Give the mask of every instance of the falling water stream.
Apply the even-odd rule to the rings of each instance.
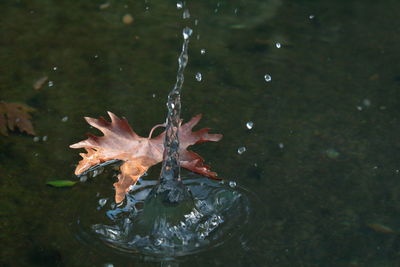
[[[82,239],[88,243],[99,242],[120,251],[143,255],[163,260],[194,253],[222,244],[228,239],[238,233],[241,226],[247,224],[250,214],[250,201],[246,193],[233,182],[228,183],[224,181],[218,182],[193,174],[181,179],[179,159],[179,133],[181,102],[181,92],[184,80],[184,70],[188,61],[188,43],[193,30],[187,27],[183,29],[183,40],[182,51],[178,60],[179,65],[176,83],[169,95],[167,105],[168,109],[165,142],[164,158],[162,168],[158,182],[140,179],[136,186],[126,195],[126,201],[120,205],[112,202],[108,203],[104,198],[98,199],[96,214],[79,219],[79,225]]]
[[[167,106],[168,110],[166,124],[166,131],[164,143],[164,151],[162,168],[160,176],[160,182],[156,187],[153,196],[163,194],[163,202],[173,203],[177,204],[191,197],[190,193],[181,181],[180,173],[179,152],[179,128],[181,121],[180,117],[181,105],[181,92],[184,81],[184,71],[188,61],[188,51],[189,39],[193,30],[186,26],[183,30],[183,39],[184,37],[181,54],[178,59],[178,66],[177,77],[175,85],[170,94],[169,92]]]

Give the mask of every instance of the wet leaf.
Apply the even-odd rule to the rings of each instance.
[[[332,148],[331,149],[327,149],[325,152],[328,158],[333,159],[335,159],[339,157],[340,155],[340,153],[336,150]]]
[[[247,25],[245,24],[234,24],[229,26],[231,27],[229,28],[234,29],[243,29],[247,28]]]
[[[49,181],[45,184],[55,187],[70,187],[76,184],[77,183],[76,181],[66,180],[55,180],[53,181]]]
[[[121,172],[118,176],[118,182],[113,184],[116,190],[115,201],[118,203],[123,200],[130,186],[135,185],[138,179],[152,166],[161,162],[163,158],[165,131],[158,136],[153,138],[151,137],[154,130],[159,127],[164,127],[164,125],[156,125],[150,132],[149,137],[141,137],[132,130],[125,118],[119,118],[111,112],[108,112],[112,122],[106,121],[102,116],[98,119],[85,117],[86,121],[92,126],[100,130],[105,135],[100,137],[90,134],[88,139],[69,146],[72,148],[84,148],[88,153],[81,153],[82,159],[79,163],[75,171],[75,175],[80,175],[92,167],[111,160],[120,160],[124,162],[120,167]],[[219,180],[216,173],[211,171],[209,166],[205,165],[202,157],[195,153],[187,150],[188,147],[195,144],[210,141],[219,141],[223,136],[219,134],[208,134],[210,129],[205,128],[192,133],[192,128],[201,120],[201,115],[199,114],[186,123],[180,126],[179,130],[180,150],[180,163],[182,167],[210,178]]]
[[[34,111],[34,109],[26,105],[18,103],[12,103],[0,102],[0,134],[7,136],[9,131],[14,131],[17,127],[21,132],[25,132],[31,135],[36,135],[32,125],[30,113]]]
[[[388,226],[378,223],[368,223],[367,226],[377,232],[389,234],[392,234],[396,232],[391,228]]]

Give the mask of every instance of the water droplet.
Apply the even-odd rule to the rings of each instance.
[[[36,136],[33,138],[34,143],[35,142],[36,142],[40,141],[40,137]]]
[[[101,208],[102,207],[107,203],[107,198],[102,198],[101,200],[100,198],[98,202]]]
[[[186,26],[183,30],[183,36],[185,40],[189,38],[191,36],[192,32],[193,32],[191,28],[187,27]]]
[[[179,1],[179,2],[176,3],[177,9],[179,9],[183,8],[183,3]]]
[[[310,15],[309,16],[310,21],[311,20],[315,18],[315,16],[316,15],[312,14]]]
[[[44,142],[48,140],[48,137],[47,136],[43,136],[42,139],[43,143]]]
[[[63,122],[67,122],[68,120],[68,116],[66,116],[62,118],[61,121]]]
[[[236,14],[238,13],[238,9],[236,7],[234,10],[235,15]]]
[[[54,84],[54,82],[52,81],[48,81],[48,87],[52,87]]]
[[[196,26],[197,26],[199,21],[197,20],[199,19],[195,19],[194,24]]]
[[[278,146],[281,150],[282,149],[284,148],[284,144],[283,143],[279,143]]]
[[[201,82],[202,78],[202,74],[199,72],[197,72],[195,76],[195,77],[198,82]]]
[[[357,106],[357,108],[356,106],[357,110],[362,111],[363,110],[362,106]]]
[[[105,262],[104,267],[113,267],[115,266],[111,263],[106,263]]]
[[[246,150],[246,148],[244,147],[239,147],[237,151],[239,155],[243,154]]]
[[[55,71],[59,68],[56,66],[54,66],[53,69]]]
[[[203,56],[206,52],[206,49],[201,49],[200,52]]]
[[[183,13],[183,19],[189,19],[190,18],[190,14],[188,9],[185,9]]]
[[[254,124],[252,121],[250,121],[246,123],[247,130],[248,128],[249,130],[253,128]]]
[[[164,238],[157,238],[154,243],[156,246],[159,246],[165,242]]]
[[[267,82],[271,82],[272,78],[269,74],[265,74],[264,77],[265,81]]]
[[[231,188],[235,188],[237,184],[236,183],[235,181],[231,181],[230,180],[229,185]]]
[[[94,55],[95,60],[96,59],[100,56],[96,54],[97,55]]]
[[[281,48],[281,43],[277,42],[275,45],[277,49],[278,47],[278,49]]]
[[[153,93],[152,96],[154,99],[156,96],[156,94]]]

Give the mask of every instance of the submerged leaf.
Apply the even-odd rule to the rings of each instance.
[[[392,234],[396,232],[391,228],[388,226],[378,223],[368,223],[367,226],[377,232],[388,234]]]
[[[77,183],[76,181],[66,180],[55,180],[53,181],[49,181],[45,184],[55,187],[70,187],[76,184]]]
[[[31,121],[31,117],[29,113],[34,111],[34,109],[26,105],[18,103],[12,103],[0,102],[0,134],[7,136],[8,134],[8,130],[13,131],[17,128],[22,132],[26,132],[26,133],[31,135],[35,135],[35,133]]]
[[[69,146],[72,148],[84,148],[88,153],[81,153],[82,159],[79,163],[75,171],[75,175],[80,175],[92,167],[111,160],[120,160],[124,162],[120,167],[121,172],[118,176],[118,182],[114,183],[115,191],[115,201],[118,203],[123,200],[130,186],[135,185],[138,179],[152,166],[162,161],[163,159],[165,131],[155,138],[151,138],[153,131],[158,127],[164,127],[164,125],[155,125],[147,138],[141,137],[134,132],[125,118],[120,118],[108,111],[111,122],[106,121],[102,116],[98,119],[85,117],[85,120],[92,126],[100,130],[105,135],[100,137],[90,134],[88,139]],[[215,172],[210,171],[210,167],[204,164],[204,159],[196,153],[187,150],[188,147],[195,144],[210,141],[219,141],[223,136],[219,134],[208,134],[210,129],[205,128],[192,133],[192,128],[202,119],[200,114],[194,117],[188,122],[180,126],[179,130],[180,150],[179,148],[180,159],[180,163],[182,167],[210,178],[219,180]]]
[[[37,90],[41,89],[46,82],[47,82],[48,78],[48,76],[44,76],[40,78],[34,82],[33,87],[36,91]]]

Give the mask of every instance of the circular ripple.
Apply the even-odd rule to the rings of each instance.
[[[92,244],[94,240],[120,251],[143,254],[157,258],[167,258],[191,254],[220,245],[240,231],[242,226],[248,223],[250,216],[250,201],[245,191],[234,183],[215,182],[206,178],[184,179],[184,184],[190,189],[194,201],[183,209],[179,205],[175,207],[169,207],[161,205],[153,206],[144,201],[155,184],[155,181],[143,181],[130,192],[123,204],[118,206],[113,203],[107,203],[108,199],[102,198],[98,199],[98,206],[94,214],[82,216],[78,221],[81,239],[85,239]],[[172,213],[177,215],[173,218],[162,215]]]

